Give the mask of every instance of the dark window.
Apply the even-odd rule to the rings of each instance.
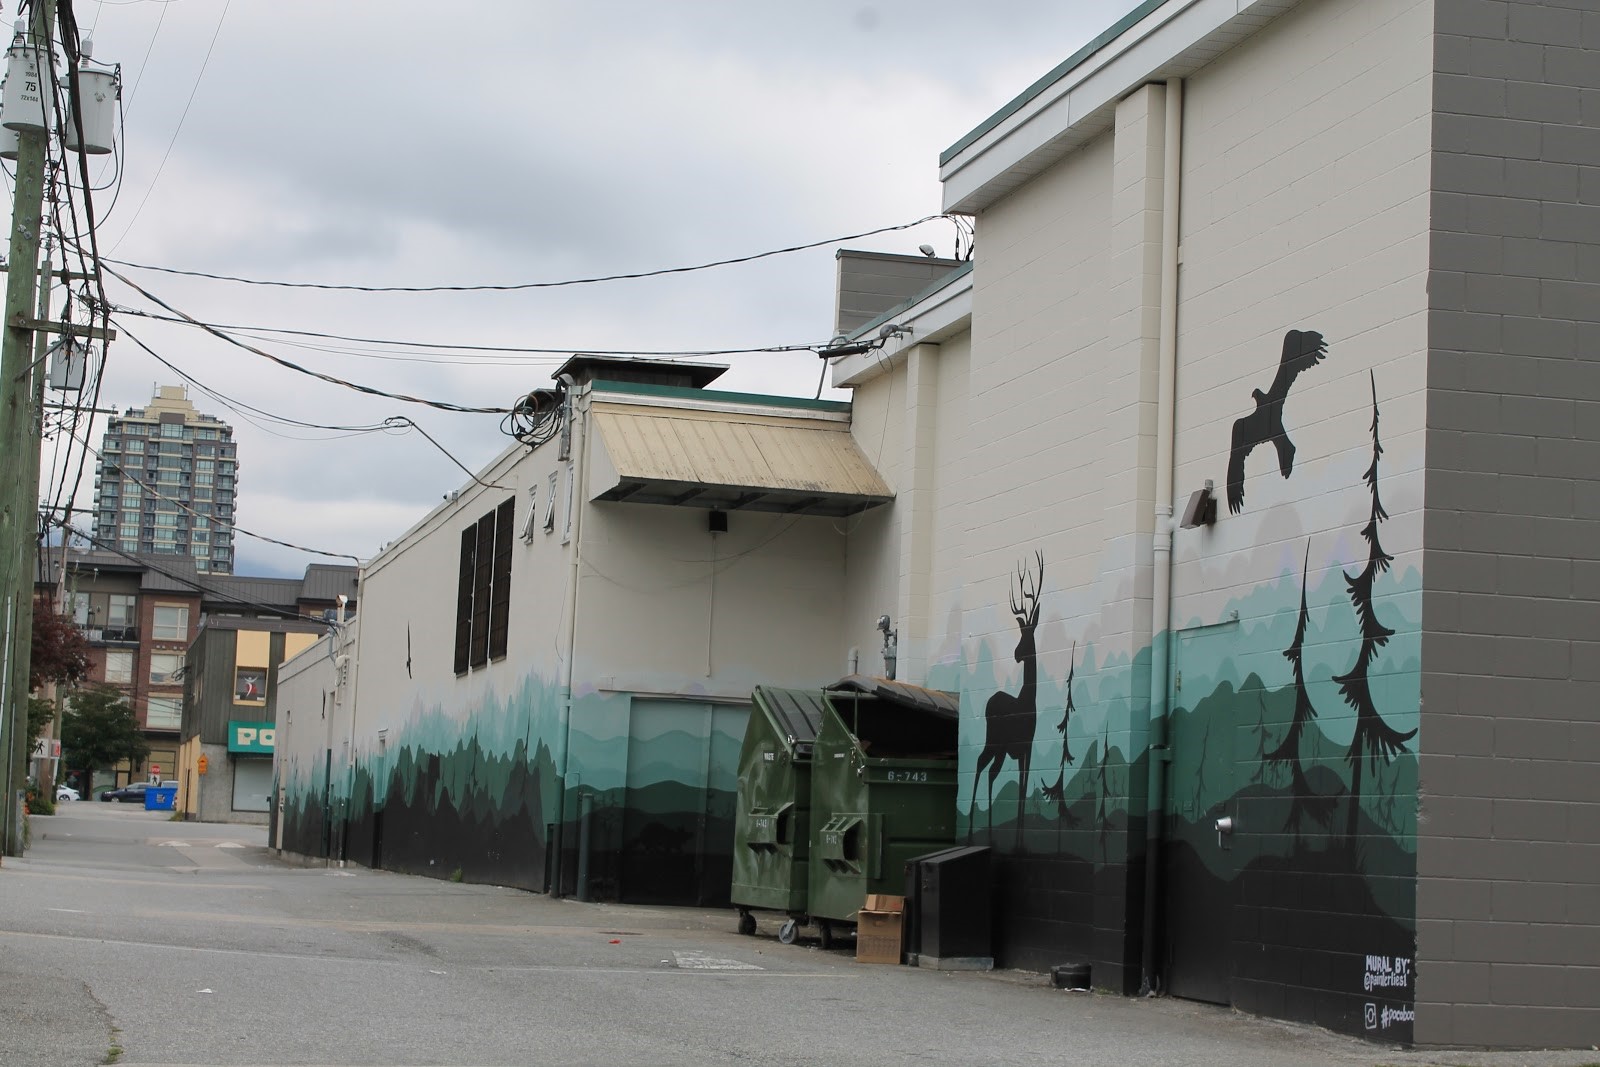
[[[514,498],[503,502],[496,510],[496,526],[489,625],[489,658],[503,657],[507,654],[509,613],[509,594],[514,533]]]
[[[454,666],[457,675],[485,664],[491,659],[503,657],[507,653],[512,548],[515,539],[514,497],[462,531]]]
[[[484,665],[488,660],[490,601],[492,582],[492,562],[494,554],[494,512],[484,515],[476,525],[477,544],[473,596],[471,651],[471,665],[475,667]]]
[[[454,671],[458,674],[466,673],[469,665],[472,618],[473,582],[476,554],[476,526],[468,528],[462,532],[460,570],[458,584],[458,608],[454,660]]]

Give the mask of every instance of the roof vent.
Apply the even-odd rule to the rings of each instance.
[[[728,365],[665,360],[642,359],[589,353],[576,353],[552,374],[553,379],[560,380],[563,375],[570,375],[574,385],[583,385],[597,379],[682,388],[703,389],[728,370]]]

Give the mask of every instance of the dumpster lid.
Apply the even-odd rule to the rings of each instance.
[[[870,695],[886,702],[907,706],[945,718],[955,720],[959,718],[959,695],[949,692],[921,687],[889,679],[857,674],[852,674],[827,687],[828,692],[855,692]]]
[[[823,721],[825,699],[821,692],[814,690],[784,689],[757,685],[754,691],[755,698],[770,714],[775,724],[787,736],[799,755],[809,755]]]

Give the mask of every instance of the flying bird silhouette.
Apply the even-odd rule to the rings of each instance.
[[[1282,421],[1283,404],[1290,388],[1300,373],[1322,361],[1326,357],[1327,346],[1321,334],[1315,331],[1290,330],[1285,334],[1280,362],[1276,375],[1268,391],[1251,390],[1256,406],[1253,412],[1236,420],[1233,425],[1227,476],[1227,499],[1230,513],[1239,513],[1244,505],[1245,459],[1256,446],[1270,441],[1275,447],[1282,476],[1287,479],[1292,472],[1295,447],[1287,436]]]

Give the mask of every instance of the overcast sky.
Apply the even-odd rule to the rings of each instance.
[[[121,64],[125,116],[121,167],[96,159],[98,231],[105,259],[253,278],[359,285],[460,285],[546,281],[683,266],[911,222],[939,212],[938,154],[1127,11],[1135,0],[760,3],[755,0],[555,3],[524,0],[427,4],[390,0],[73,0],[80,26],[94,28],[94,58]],[[110,345],[100,405],[119,409],[146,404],[155,385],[186,384],[197,407],[234,424],[240,460],[238,527],[298,544],[369,559],[467,477],[418,433],[350,435],[290,428],[235,410],[199,385],[274,414],[338,426],[410,416],[474,471],[505,447],[498,416],[453,414],[349,390],[288,371],[190,328],[128,317],[118,324],[195,380],[187,383],[124,337]],[[206,322],[428,343],[507,345],[575,351],[686,350],[821,343],[831,335],[835,247],[665,278],[508,293],[365,294],[247,286],[112,266],[185,313]],[[260,347],[321,372],[393,392],[471,406],[503,407],[548,381],[561,356],[477,356],[275,337]],[[813,354],[717,356],[733,366],[716,387],[810,397],[821,367]],[[237,573],[297,576],[320,558],[239,536]],[[946,220],[849,244],[906,253],[925,241],[949,256],[955,231]],[[117,305],[157,311],[148,299],[110,277],[106,291]],[[64,440],[46,441],[45,466],[62,463]],[[92,457],[76,503],[92,502]],[[98,448],[103,417],[87,437]]]

